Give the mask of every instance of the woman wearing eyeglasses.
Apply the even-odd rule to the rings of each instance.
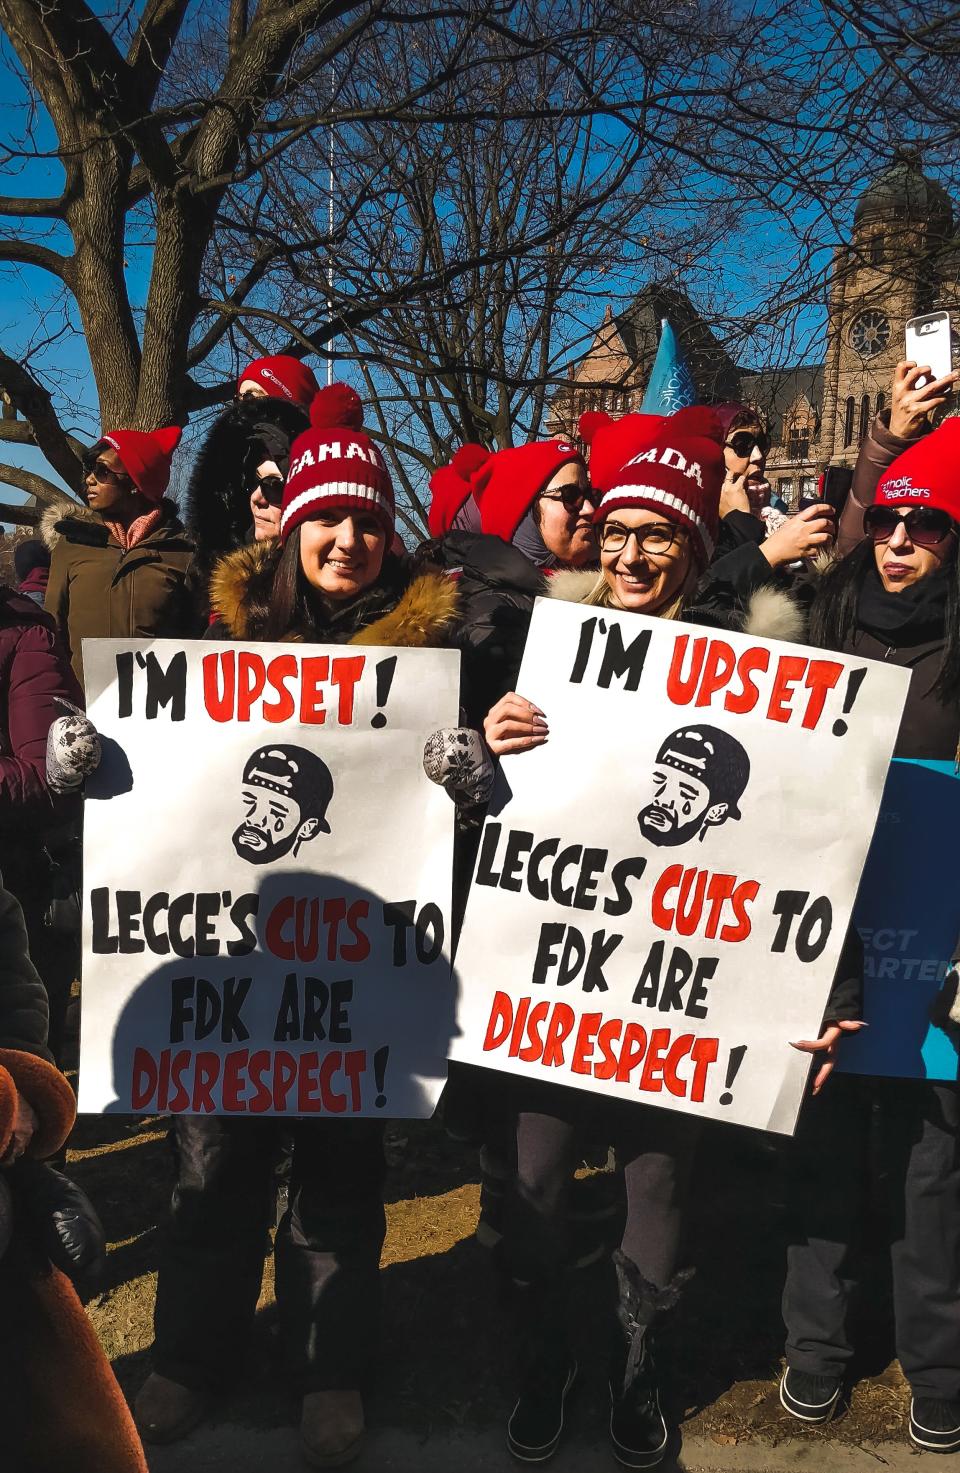
[[[650,1327],[677,1300],[685,1275],[676,1274],[685,1199],[698,1131],[696,1118],[667,1110],[603,1100],[567,1087],[511,1079],[517,1097],[517,1184],[507,1225],[504,1254],[519,1293],[521,1366],[518,1397],[508,1423],[508,1446],[519,1461],[542,1462],[556,1451],[563,1427],[564,1403],[578,1370],[570,1345],[565,1270],[568,1261],[564,1211],[583,1130],[612,1142],[625,1182],[627,1210],[622,1242],[615,1258],[619,1292],[618,1326],[611,1326],[609,1433],[616,1458],[626,1466],[649,1469],[663,1460],[669,1443],[650,1346]],[[747,608],[726,600],[704,577],[716,543],[724,468],[721,425],[709,409],[682,409],[639,445],[622,422],[611,422],[591,444],[591,475],[601,494],[596,514],[601,570],[559,573],[551,580],[550,595],[579,603],[748,630],[758,636],[796,638],[800,631],[800,612],[783,593],[771,589]],[[532,750],[547,740],[549,715],[513,691],[494,706],[484,723],[487,743],[495,756]]]
[[[798,1128],[799,1177],[798,1240],[790,1247],[783,1308],[788,1338],[780,1401],[793,1416],[808,1423],[828,1422],[835,1411],[853,1352],[847,1326],[848,1301],[857,1276],[854,1249],[869,1208],[868,1163],[882,1158],[892,1202],[891,1254],[898,1358],[912,1391],[909,1436],[918,1447],[943,1453],[960,1451],[960,1107],[956,1083],[841,1075],[803,1109]],[[954,761],[960,735],[960,480],[960,420],[952,419],[890,463],[863,515],[864,540],[822,577],[811,610],[811,642],[906,668],[912,676],[894,755],[899,758]],[[839,1035],[827,1028],[818,1048],[831,1053]],[[943,885],[956,886],[955,874],[943,874]]]
[[[82,681],[82,639],[100,637],[195,637],[199,632],[195,544],[189,539],[172,503],[164,497],[169,480],[172,456],[182,434],[178,427],[148,432],[121,430],[106,433],[86,456],[84,487],[87,510],[77,508],[64,517],[59,507],[45,513],[40,529],[53,555],[44,607],[57,619],[78,678]]]

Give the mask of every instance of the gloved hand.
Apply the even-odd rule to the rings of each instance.
[[[440,728],[428,738],[424,748],[423,761],[424,769],[430,780],[445,788],[450,795],[461,802],[479,803],[486,802],[492,790],[495,774],[494,762],[479,732],[469,727]]]
[[[42,1162],[23,1160],[4,1174],[12,1191],[15,1220],[18,1230],[28,1224],[29,1232],[40,1251],[78,1286],[90,1287],[102,1270],[106,1243],[104,1229],[93,1206],[81,1188],[69,1178]]]
[[[51,724],[48,732],[46,758],[46,774],[48,785],[56,794],[78,792],[86,778],[97,769],[101,760],[101,746],[98,732],[81,709],[70,702],[60,698],[57,703],[66,713]]]

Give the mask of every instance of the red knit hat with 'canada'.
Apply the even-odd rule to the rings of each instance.
[[[480,506],[482,531],[510,542],[536,498],[565,464],[576,463],[585,467],[583,456],[574,445],[562,438],[491,452],[471,477],[473,492]]]
[[[116,452],[126,472],[142,495],[151,501],[159,503],[168,487],[173,453],[180,441],[182,433],[181,427],[171,426],[148,432],[125,430],[103,432],[101,441],[110,445]]]
[[[450,462],[438,468],[430,478],[431,501],[428,518],[429,531],[432,537],[441,537],[449,531],[459,511],[473,495],[472,476],[489,458],[489,452],[481,445],[470,442],[457,450]]]
[[[960,418],[952,416],[944,420],[938,428],[896,458],[881,477],[874,496],[874,502],[886,505],[907,504],[932,507],[945,511],[955,522],[960,523]]]
[[[345,384],[335,383],[318,391],[310,406],[311,427],[296,438],[290,450],[290,466],[283,496],[281,515],[281,539],[285,541],[296,527],[320,513],[336,507],[362,510],[376,515],[392,540],[395,520],[394,494],[391,480],[381,454],[363,428],[363,408],[357,393]]]
[[[719,525],[719,500],[725,472],[722,443],[722,428],[716,415],[709,408],[690,406],[665,419],[658,433],[647,447],[632,456],[615,477],[615,484],[605,491],[594,520],[601,523],[619,507],[644,507],[662,514],[665,520],[685,525],[691,533],[691,545],[702,567],[707,564],[712,556]]]
[[[629,413],[616,420],[604,411],[588,411],[580,416],[578,427],[580,437],[589,448],[590,453],[588,462],[591,484],[601,491],[609,490],[615,483],[619,471],[630,458],[651,443],[666,419],[663,415],[636,413]]]
[[[283,399],[309,409],[313,396],[319,391],[319,385],[313,372],[299,360],[288,355],[277,355],[257,359],[248,364],[238,378],[238,391],[245,381],[253,381],[263,389],[267,397]]]

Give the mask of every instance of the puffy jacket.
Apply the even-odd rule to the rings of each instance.
[[[47,825],[70,816],[71,803],[53,798],[46,784],[46,748],[48,731],[53,721],[64,714],[59,699],[83,705],[83,696],[60,641],[53,619],[36,606],[35,601],[0,585],[0,841],[14,833],[35,835]]]
[[[132,548],[124,551],[99,516],[81,508],[60,519],[55,508],[43,516],[41,532],[53,552],[45,606],[57,621],[78,678],[82,679],[82,639],[87,638],[163,637],[178,638],[199,636],[203,628],[198,606],[194,543],[188,538],[171,502],[164,501],[162,523]]]

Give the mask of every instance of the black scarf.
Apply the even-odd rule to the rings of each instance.
[[[955,570],[951,567],[933,573],[896,593],[885,591],[876,569],[869,569],[859,591],[856,619],[857,626],[890,647],[907,647],[941,640],[945,637],[946,609],[950,578],[955,577]]]

